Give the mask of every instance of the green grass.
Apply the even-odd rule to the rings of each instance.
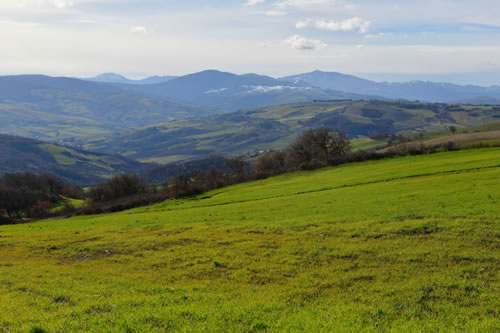
[[[172,201],[116,214],[45,221],[31,224],[0,227],[0,331],[25,332],[36,325],[52,332],[159,332],[172,331],[195,332],[439,332],[444,331],[497,332],[500,328],[500,250],[500,148],[490,148],[374,161],[281,176],[222,189],[184,200]]]
[[[351,140],[352,147],[352,151],[368,150],[375,149],[381,147],[386,146],[388,142],[388,139],[382,140],[376,140],[366,137],[362,137]]]
[[[472,126],[457,128],[456,134],[463,134],[478,133],[496,131],[500,130],[500,122],[492,122],[477,126]],[[426,140],[438,138],[442,137],[451,136],[452,134],[450,130],[446,129],[445,130],[433,131],[422,133],[407,133],[405,136],[415,140]]]
[[[63,197],[64,201],[61,201],[50,210],[52,212],[59,212],[65,209],[66,205],[64,204],[69,204],[70,207],[77,208],[82,208],[86,206],[88,204],[87,201],[78,199],[69,198]]]

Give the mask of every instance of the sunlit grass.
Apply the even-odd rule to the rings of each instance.
[[[0,227],[0,331],[24,332],[36,325],[53,332],[148,332],[152,331],[225,332],[287,331],[292,332],[356,332],[363,331],[426,332],[449,331],[494,332],[500,330],[500,284],[498,278],[500,259],[500,150],[492,148],[407,157],[349,165],[312,172],[290,174],[222,189],[193,198],[163,203],[116,214],[45,221],[31,224]]]

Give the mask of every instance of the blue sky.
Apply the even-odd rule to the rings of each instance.
[[[318,69],[363,75],[375,79],[446,79],[461,83],[500,84],[500,3],[496,0],[294,0],[0,0],[0,40],[3,46],[0,55],[0,74],[42,73],[51,75],[90,76],[104,72],[118,72],[134,78],[150,75],[180,75],[210,68],[240,73],[254,72],[275,76],[280,76]]]

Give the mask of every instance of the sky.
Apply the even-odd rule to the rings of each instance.
[[[500,84],[500,1],[496,0],[140,0],[0,0],[0,75],[36,73],[58,76],[90,77],[105,72],[117,72],[132,78],[140,78],[152,75],[182,75],[208,69],[216,69],[240,74],[252,72],[277,77],[316,70],[333,71],[358,75],[372,79],[393,81],[416,79],[424,79],[486,85]]]

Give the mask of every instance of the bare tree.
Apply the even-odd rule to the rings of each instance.
[[[315,167],[323,165],[327,165],[329,161],[334,159],[351,151],[351,143],[345,134],[332,132],[329,128],[320,128],[316,129],[309,129],[295,141],[290,148],[289,157],[290,165],[296,168],[302,168],[306,167],[312,163]]]
[[[260,156],[257,161],[255,167],[255,174],[256,178],[264,178],[282,173],[286,171],[285,167],[286,157],[287,159],[287,154],[283,152],[268,152]]]
[[[235,158],[230,158],[226,159],[225,164],[226,167],[236,174],[243,172],[245,168],[246,163],[242,158],[238,157],[233,157]]]
[[[109,201],[134,195],[147,192],[148,188],[144,179],[134,174],[122,174],[114,177],[104,182],[97,185],[90,190],[89,197],[96,202]]]

